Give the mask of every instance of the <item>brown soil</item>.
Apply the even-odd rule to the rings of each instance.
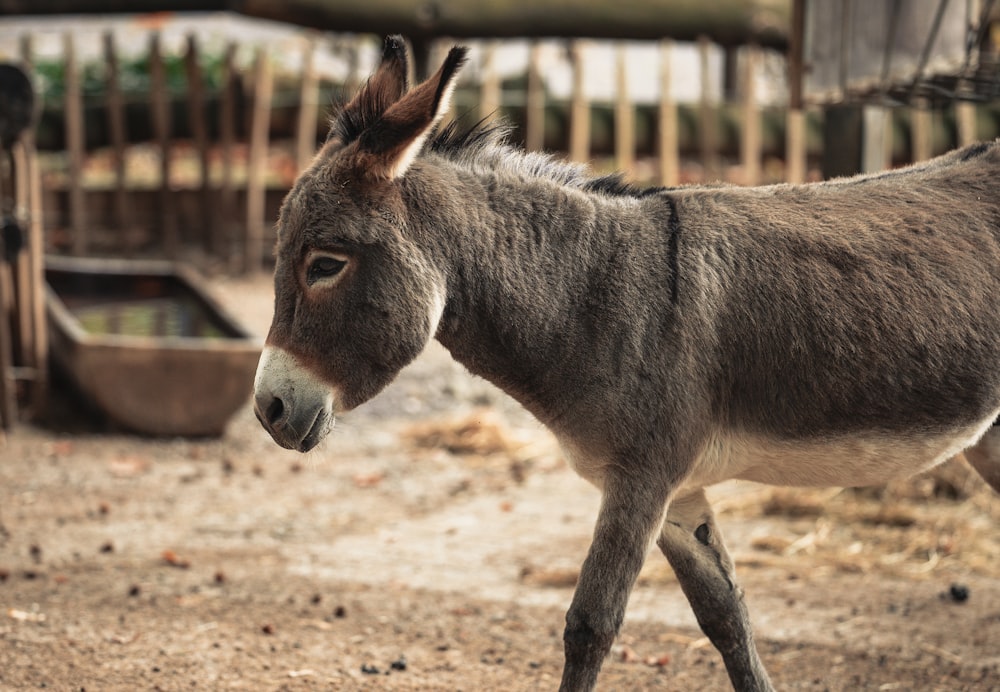
[[[74,414],[57,430],[21,425],[0,448],[0,690],[287,689],[553,690],[559,682],[563,617],[596,514],[598,494],[567,469],[549,435],[496,389],[467,375],[434,345],[387,392],[341,420],[329,441],[305,457],[274,446],[245,407],[220,440],[151,440],[85,425]],[[871,491],[794,491],[734,483],[714,490],[720,519],[749,601],[763,658],[780,690],[1000,690],[1000,501],[959,462],[929,476]],[[704,641],[664,559],[652,553],[631,601],[624,629],[602,673],[600,689],[726,690],[720,656]],[[217,293],[251,328],[263,332],[271,315],[268,280],[217,280]]]

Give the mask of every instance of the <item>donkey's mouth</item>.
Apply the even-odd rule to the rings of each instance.
[[[328,414],[322,407],[317,413],[315,419],[304,437],[298,443],[294,448],[298,451],[304,453],[309,451],[317,446],[331,430],[334,424],[335,419],[332,414]]]

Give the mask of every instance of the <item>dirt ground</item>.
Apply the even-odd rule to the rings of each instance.
[[[555,689],[562,663],[562,620],[596,515],[598,494],[568,470],[550,436],[507,398],[464,372],[435,344],[379,398],[340,420],[332,437],[306,457],[276,447],[244,407],[220,440],[153,440],[127,435],[70,415],[54,428],[20,426],[0,445],[0,688],[77,690],[298,689],[473,690]],[[932,475],[869,491],[785,490],[731,483],[714,490],[720,520],[748,598],[763,658],[780,690],[1000,690],[1000,501],[959,461]],[[601,690],[725,690],[728,684],[719,657],[701,635],[665,560],[652,553],[632,598],[624,629],[601,673]],[[215,280],[217,296],[252,329],[263,334],[270,317],[270,280]]]

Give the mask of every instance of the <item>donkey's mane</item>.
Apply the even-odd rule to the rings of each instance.
[[[627,182],[621,173],[593,177],[586,165],[561,160],[550,154],[530,152],[510,144],[509,138],[514,128],[505,121],[498,119],[489,122],[482,120],[471,125],[461,125],[457,119],[438,130],[428,143],[426,151],[436,154],[462,166],[479,171],[504,171],[523,177],[549,180],[557,184],[599,194],[627,197],[642,197],[659,191],[663,188],[640,188]]]

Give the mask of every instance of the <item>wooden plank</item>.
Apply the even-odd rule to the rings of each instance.
[[[790,42],[787,56],[789,101],[786,118],[785,167],[785,181],[792,183],[803,183],[806,177],[806,139],[803,97],[804,63],[805,0],[793,0],[790,33]]]
[[[13,268],[6,260],[6,256],[0,256],[0,423],[3,429],[10,429],[17,419],[16,383],[14,379],[15,351],[14,318],[17,314],[15,285],[12,273]],[[13,164],[6,151],[0,149],[0,198],[4,198],[8,195],[13,195],[15,186]]]
[[[583,56],[584,42],[580,40],[572,41],[570,52],[573,71],[570,116],[570,134],[569,153],[571,161],[586,162],[590,157],[591,119],[590,106],[585,94],[585,74],[583,62]]]
[[[177,259],[179,252],[179,242],[176,212],[172,199],[170,184],[171,179],[170,102],[161,48],[161,38],[159,32],[153,32],[150,37],[149,48],[149,64],[151,84],[150,100],[153,135],[160,153],[160,184],[158,190],[158,215],[160,222],[160,234],[166,256],[171,259]]]
[[[85,199],[83,185],[83,172],[85,156],[84,127],[84,119],[81,84],[73,36],[68,32],[63,35],[63,46],[65,65],[65,129],[68,163],[68,176],[71,242],[71,251],[76,255],[84,255],[89,249],[89,231],[86,219]]]
[[[703,181],[713,181],[717,179],[719,174],[719,168],[717,156],[717,117],[716,110],[712,102],[714,81],[712,77],[710,58],[712,43],[704,36],[698,39],[698,46],[701,82],[701,88],[699,102],[699,134],[698,138],[700,157],[703,168]]]
[[[120,85],[118,57],[113,32],[109,30],[103,34],[103,46],[106,69],[105,97],[109,136],[113,158],[112,163],[114,170],[113,208],[115,225],[120,235],[125,254],[131,256],[135,253],[137,239],[133,231],[126,191],[126,148],[127,136],[124,103]]]
[[[911,110],[911,156],[913,162],[925,161],[933,156],[933,133],[932,112],[926,103],[918,99]]]
[[[530,47],[527,77],[527,87],[525,111],[525,148],[530,151],[541,151],[544,147],[545,107],[545,101],[544,86],[541,73],[541,45],[537,42],[533,42]]]
[[[502,105],[502,88],[496,64],[497,41],[487,41],[484,46],[483,53],[483,62],[481,74],[478,118],[482,120],[498,116]]]
[[[296,165],[298,171],[303,171],[310,163],[316,151],[316,140],[319,104],[318,76],[315,63],[316,42],[314,38],[310,38],[303,48],[300,83],[299,106],[296,137]]]
[[[240,215],[236,199],[233,177],[235,141],[235,120],[236,116],[235,91],[238,77],[235,64],[236,44],[231,42],[226,46],[223,56],[220,80],[222,89],[219,116],[219,126],[221,153],[221,174],[219,185],[221,216],[220,222],[212,231],[214,253],[228,263],[229,271],[235,273],[242,268],[242,254],[235,251],[235,243]]]
[[[741,78],[742,93],[741,114],[741,163],[743,171],[743,184],[748,185],[756,185],[760,183],[762,147],[761,138],[761,116],[756,93],[756,76],[758,57],[758,49],[751,45],[743,49],[743,68]]]
[[[672,92],[672,71],[673,41],[666,39],[660,42],[660,94],[658,108],[658,135],[659,185],[674,186],[679,185],[680,167],[677,105]]]
[[[977,120],[976,107],[974,103],[967,101],[958,101],[954,104],[957,140],[957,146],[962,147],[967,146],[978,141],[978,125]]]
[[[616,168],[630,177],[634,172],[635,156],[635,115],[628,88],[626,57],[626,47],[624,43],[619,43],[616,47],[616,71],[615,75],[616,91],[614,126],[615,152]]]
[[[220,220],[217,206],[214,202],[211,191],[209,146],[205,104],[206,104],[204,81],[200,64],[200,52],[196,35],[190,32],[186,38],[186,50],[184,59],[187,88],[188,115],[191,131],[199,162],[199,196],[204,233],[202,240],[203,246],[209,253],[212,249],[212,241],[210,229],[216,226]]]
[[[253,71],[253,81],[254,89],[250,141],[248,157],[247,191],[246,238],[244,261],[244,272],[255,272],[261,270],[264,250],[266,176],[269,140],[268,134],[272,93],[272,73],[268,54],[265,48],[259,47],[256,53]]]
[[[34,128],[29,128],[22,137],[21,145],[24,150],[28,185],[27,210],[28,237],[26,251],[30,276],[30,307],[32,318],[32,353],[28,363],[34,369],[34,377],[29,386],[30,417],[35,420],[41,419],[46,409],[49,379],[48,362],[48,330],[45,309],[45,289],[44,266],[45,242],[43,229],[41,176],[38,161]],[[22,38],[21,49],[22,63],[30,74],[33,52],[30,34]]]

